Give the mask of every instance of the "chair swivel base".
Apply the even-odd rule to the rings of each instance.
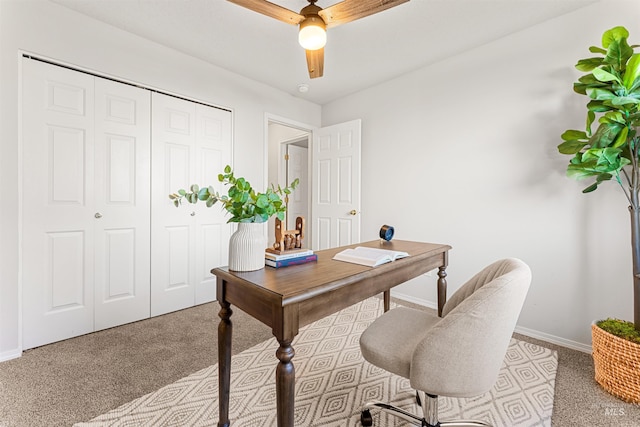
[[[441,422],[437,420],[437,396],[428,395],[421,392],[416,392],[416,400],[422,407],[424,416],[422,418],[415,415],[400,408],[381,402],[374,401],[366,403],[363,407],[361,414],[361,420],[362,426],[367,427],[373,426],[373,421],[370,410],[376,408],[416,425],[423,427],[492,427],[491,425],[481,421],[473,420],[445,421]]]

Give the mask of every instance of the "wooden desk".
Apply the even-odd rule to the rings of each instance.
[[[447,245],[394,240],[389,243],[378,240],[339,248],[317,251],[318,261],[301,265],[276,269],[268,267],[253,272],[232,272],[225,267],[211,270],[217,278],[217,296],[221,309],[218,315],[221,319],[218,330],[219,372],[219,427],[229,427],[229,408],[232,324],[230,318],[232,314],[231,305],[236,306],[272,328],[273,333],[280,345],[276,352],[279,362],[276,369],[277,417],[279,427],[292,427],[294,423],[294,396],[295,374],[292,359],[295,353],[291,343],[301,327],[382,292],[385,297],[385,311],[389,306],[389,290],[393,287],[434,269],[438,267],[438,312],[440,316],[446,297],[446,268],[448,264],[448,252],[451,247]],[[408,252],[410,256],[374,268],[332,260],[336,253],[346,248],[357,246],[377,247]]]

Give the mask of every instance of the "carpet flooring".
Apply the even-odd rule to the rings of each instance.
[[[413,392],[407,379],[386,372],[366,362],[361,356],[358,342],[360,335],[372,321],[384,312],[381,299],[372,298],[304,327],[294,341],[296,376],[296,401],[295,426],[325,426],[330,427],[359,426],[360,408],[365,401],[376,400],[393,403],[414,413],[419,413]],[[440,397],[440,419],[479,419],[490,423],[496,427],[537,426],[550,426],[553,405],[554,383],[557,366],[557,352],[516,339],[512,339],[496,384],[490,392],[476,398],[460,399]],[[75,427],[157,426],[214,426],[217,422],[217,365],[213,365],[166,386],[85,423],[77,423]],[[232,360],[230,415],[232,425],[247,427],[275,426],[275,350],[278,346],[275,339],[270,339],[238,354]],[[409,424],[378,411],[373,411],[375,426],[396,426]]]
[[[214,302],[25,351],[21,357],[0,363],[0,427],[68,427],[76,423],[87,421],[217,363],[217,330],[219,305]],[[559,354],[551,425],[555,427],[640,427],[640,406],[626,403],[610,395],[595,382],[592,358],[590,354],[535,339],[519,334],[514,334],[515,338],[555,350]],[[233,317],[234,331],[232,351],[234,355],[272,338],[271,330],[239,309],[234,309]],[[394,299],[401,304],[427,310],[431,309]]]

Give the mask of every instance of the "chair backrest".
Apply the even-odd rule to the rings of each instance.
[[[456,292],[450,298],[443,308],[443,319],[430,330],[414,351],[412,359],[410,381],[413,388],[437,395],[457,397],[472,397],[486,392],[492,387],[496,380],[504,358],[531,281],[531,272],[528,266],[519,259],[507,258],[496,262],[488,266],[468,281]]]

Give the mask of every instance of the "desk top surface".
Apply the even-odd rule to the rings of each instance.
[[[399,269],[407,268],[421,261],[447,253],[452,247],[448,245],[398,240],[387,242],[379,240],[366,242],[319,251],[315,251],[318,257],[318,261],[304,264],[280,268],[265,267],[259,270],[248,272],[241,272],[229,271],[227,267],[214,268],[211,272],[219,278],[238,285],[250,286],[255,291],[268,294],[282,300],[294,300],[298,298],[308,298],[317,293],[325,292],[329,289],[341,287],[364,279],[386,274]],[[362,246],[409,252],[409,257],[400,259],[375,267],[370,267],[331,259],[335,254],[347,248]]]

